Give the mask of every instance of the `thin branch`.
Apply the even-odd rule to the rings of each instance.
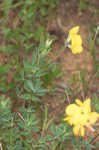
[[[0,142],[0,150],[3,150],[2,145]]]

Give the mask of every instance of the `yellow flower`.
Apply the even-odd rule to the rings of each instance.
[[[89,98],[87,99],[83,102],[82,102],[78,99],[75,100],[75,103],[77,104],[70,104],[70,105],[66,107],[65,114],[66,112],[66,117],[64,118],[65,122],[66,120],[68,124],[73,125],[74,125],[73,129],[73,133],[76,135],[79,135],[84,136],[85,132],[84,126],[88,127],[88,123],[90,127],[90,125],[95,123],[99,117],[99,114],[96,112],[91,112],[91,100]]]
[[[75,26],[77,27],[73,27],[71,30],[70,28],[69,35],[71,37],[76,34],[77,34],[79,30],[79,26]]]
[[[80,134],[82,136],[84,136],[85,130],[83,126],[79,125],[76,125],[73,127],[73,131],[76,136]]]
[[[80,35],[78,34],[79,28],[79,26],[75,26],[77,27],[73,27],[69,32],[68,41],[71,41],[71,45],[69,46],[71,49],[73,54],[76,54],[81,53],[83,49],[82,44],[82,39]]]
[[[71,49],[73,54],[81,53],[83,49],[82,46],[82,40],[80,35],[73,35],[71,39]]]

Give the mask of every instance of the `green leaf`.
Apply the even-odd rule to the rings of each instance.
[[[99,112],[99,98],[95,93],[92,100],[92,105],[95,107],[97,112]]]
[[[7,19],[11,6],[12,8],[12,0],[5,0],[3,1],[3,5],[4,17],[4,21],[3,19],[4,23],[6,23],[8,18]]]
[[[27,90],[28,88],[32,90],[33,91],[35,91],[33,83],[31,80],[26,80],[25,82],[26,86],[25,84],[26,88]]]
[[[87,7],[86,3],[82,0],[80,0],[80,4],[79,5],[81,9],[82,10],[86,10],[87,8]]]

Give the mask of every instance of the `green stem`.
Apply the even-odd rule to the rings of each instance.
[[[45,128],[46,128],[47,120],[48,110],[47,106],[45,106],[44,117],[44,121],[42,129],[41,138],[44,136]]]
[[[10,131],[10,140],[9,138],[10,142],[11,147],[13,144],[12,136],[13,134],[13,128],[11,128]]]

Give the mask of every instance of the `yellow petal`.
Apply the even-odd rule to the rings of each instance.
[[[91,112],[91,104],[90,106],[91,100],[89,98],[85,100],[83,104],[83,109],[84,113],[86,113],[87,114]]]
[[[72,123],[73,125],[77,125],[78,124],[83,126],[86,125],[87,121],[88,123],[89,116],[87,115],[85,115],[81,113],[77,114],[76,113],[73,117],[72,115]]]
[[[79,112],[78,114],[75,114],[72,118],[72,124],[75,125],[80,124],[80,120],[81,116]]]
[[[79,135],[79,131],[80,127],[79,125],[76,125],[73,127],[73,131],[74,135],[78,136]]]
[[[68,117],[64,118],[64,120],[65,121],[69,124],[72,125],[73,123],[72,117]]]
[[[73,54],[81,53],[83,49],[82,44],[82,40],[80,35],[74,35],[73,37],[72,35],[71,42],[71,49]]]
[[[78,105],[82,106],[83,104],[84,103],[80,101],[82,100],[76,99],[75,101]]]
[[[70,29],[69,34],[71,36],[78,33],[79,29],[79,26],[75,26],[77,27],[72,27],[74,28]]]
[[[90,105],[91,101],[91,99],[89,98],[85,100],[84,103],[86,105]]]
[[[77,45],[81,46],[82,44],[82,39],[80,35],[76,34],[77,35],[73,35],[71,38],[72,42],[72,45]]]
[[[80,110],[79,106],[78,106],[75,104],[71,104],[65,108],[67,109],[65,110],[66,114],[72,116],[70,115],[75,115],[75,114],[80,112]]]
[[[83,48],[81,47],[72,47],[72,53],[74,54],[78,54],[82,52],[83,50]]]
[[[81,126],[80,129],[80,135],[83,136],[84,136],[85,132],[85,130],[83,126]]]
[[[87,121],[88,123],[89,115],[85,114],[87,115],[83,114],[81,115],[80,116],[79,121],[81,126],[82,124],[82,126],[86,125]]]
[[[73,128],[73,131],[74,135],[79,136],[77,135],[84,136],[85,132],[85,131],[84,127],[79,125],[75,125]]]
[[[90,124],[94,124],[98,119],[99,118],[99,114],[96,112],[91,112],[89,118],[89,122]]]

